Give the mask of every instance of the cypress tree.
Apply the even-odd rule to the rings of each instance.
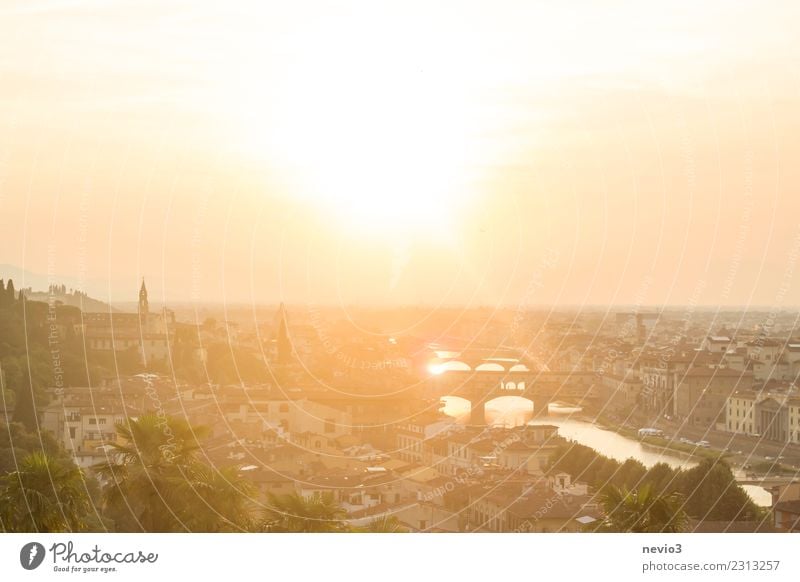
[[[37,414],[32,389],[28,386],[22,385],[16,392],[16,404],[13,416],[13,421],[22,423],[30,432],[36,432],[38,429]]]

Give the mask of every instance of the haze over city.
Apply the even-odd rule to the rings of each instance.
[[[576,3],[555,7],[536,2],[272,3],[11,1],[0,7],[0,264],[70,281],[103,300],[124,301],[142,276],[147,276],[153,300],[264,303],[517,305],[645,304],[764,305],[798,302],[780,290],[796,256],[800,144],[797,45],[791,42],[800,10],[794,2],[674,4],[660,12],[638,2]]]
[[[245,578],[258,568],[277,578],[475,580],[511,577],[626,580],[653,572],[733,572],[796,579],[800,571],[786,537],[756,534],[800,533],[800,54],[798,2],[708,2],[476,0],[339,1],[5,0],[0,3],[0,535],[0,552],[0,580],[12,555],[14,572],[119,573],[118,580],[203,573],[203,579]],[[594,537],[576,553],[575,538],[561,534],[631,533]],[[112,536],[108,533],[213,534],[208,536]],[[500,533],[504,536],[426,536],[430,533]],[[379,543],[375,534],[404,534]]]

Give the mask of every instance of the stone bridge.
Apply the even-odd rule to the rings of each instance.
[[[442,398],[448,396],[456,396],[468,400],[471,405],[471,423],[481,425],[485,423],[484,413],[486,403],[496,398],[508,396],[518,396],[532,401],[536,412],[546,412],[549,403],[559,400],[581,402],[594,397],[593,385],[600,383],[594,372],[553,372],[545,369],[528,359],[510,354],[497,355],[496,350],[490,355],[473,350],[467,353],[447,353],[448,357],[441,357],[433,361],[429,367],[430,374],[425,383],[425,396],[429,398]]]

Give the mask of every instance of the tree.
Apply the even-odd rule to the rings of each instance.
[[[218,469],[199,463],[194,463],[191,478],[186,481],[189,496],[194,491],[200,500],[196,505],[191,522],[193,531],[213,532],[224,531],[249,531],[254,528],[253,511],[251,500],[254,490],[252,483],[243,478],[237,467],[229,467]]]
[[[316,533],[321,532],[341,532],[349,529],[344,520],[346,513],[335,501],[332,495],[328,494],[321,495],[317,493],[309,497],[304,497],[296,493],[280,496],[269,494],[269,505],[266,511],[262,529],[268,532]]]
[[[38,421],[36,407],[33,390],[25,387],[23,382],[23,384],[16,393],[15,398],[16,404],[13,416],[13,422],[22,424],[30,431],[38,431]]]
[[[630,457],[620,466],[618,472],[612,479],[612,481],[622,487],[629,489],[633,489],[639,486],[648,471],[641,462]]]
[[[16,298],[16,294],[13,281],[12,279],[9,279],[6,289],[6,304],[13,304]]]
[[[67,453],[61,449],[53,436],[48,432],[41,433],[36,431],[29,431],[20,423],[7,423],[0,421],[0,476],[17,470],[23,458],[33,452],[40,451],[63,462],[70,463],[71,459]]]
[[[644,481],[652,486],[655,493],[660,494],[665,492],[674,490],[676,486],[675,479],[675,472],[670,466],[662,462],[654,465],[647,471]]]
[[[736,481],[732,471],[726,463],[717,459],[705,459],[696,466],[682,473],[678,481],[677,488],[686,498],[686,511],[693,517],[702,521],[730,521],[734,520],[747,521],[757,520],[763,518],[763,513]]]
[[[368,523],[362,530],[363,531],[369,533],[405,533],[409,530],[402,526],[396,517],[384,515]]]
[[[612,485],[630,490],[647,484],[652,488],[654,494],[661,495],[677,492],[685,499],[685,512],[694,519],[713,521],[749,521],[765,519],[765,512],[757,506],[737,482],[729,466],[723,459],[705,459],[689,470],[674,469],[663,463],[657,464],[647,471],[637,461],[629,460],[623,464],[603,456],[587,446],[571,443],[559,447],[552,456],[549,471],[566,471],[575,480],[585,481],[599,489]]]
[[[110,460],[94,467],[104,482],[103,503],[110,517],[116,521],[118,531],[174,532],[187,531],[242,531],[250,528],[249,486],[233,468],[218,470],[198,461],[199,440],[208,432],[204,427],[194,427],[182,420],[153,413],[149,413],[116,427],[120,442],[111,445]]]
[[[635,490],[621,489],[612,485],[605,488],[602,494],[602,501],[606,514],[606,518],[599,527],[599,531],[634,533],[672,533],[684,531],[688,524],[688,517],[682,509],[683,497],[677,493],[662,495],[656,495],[648,483]]]
[[[116,428],[120,442],[111,445],[110,460],[94,467],[99,477],[106,483],[103,494],[104,506],[122,531],[170,532],[188,530],[183,522],[184,516],[180,510],[184,504],[186,474],[199,447],[193,430],[187,423],[172,418],[149,413],[129,421],[127,425],[120,423]]]
[[[86,526],[86,517],[92,507],[82,471],[72,463],[64,461],[41,451],[37,451],[26,456],[22,461],[18,470],[0,478],[0,523],[6,532],[71,532],[84,530]]]

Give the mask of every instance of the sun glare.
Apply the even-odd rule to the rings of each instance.
[[[379,231],[416,230],[434,231],[444,227],[457,202],[467,195],[468,186],[463,179],[466,159],[463,129],[456,121],[457,103],[442,103],[442,95],[428,89],[424,79],[405,78],[392,80],[358,77],[353,70],[353,78],[338,79],[343,85],[326,94],[322,105],[318,100],[322,92],[317,75],[298,86],[297,97],[275,134],[300,196],[323,204],[353,226]]]
[[[376,36],[350,40],[337,38],[330,51],[300,54],[284,72],[284,79],[268,95],[269,107],[260,121],[247,127],[263,156],[279,171],[293,194],[334,217],[347,229],[391,236],[399,233],[432,236],[448,231],[452,216],[472,196],[472,160],[479,159],[479,128],[470,92],[458,75],[443,73],[444,67],[435,62],[436,51],[417,45],[418,58],[410,57],[408,43]]]

